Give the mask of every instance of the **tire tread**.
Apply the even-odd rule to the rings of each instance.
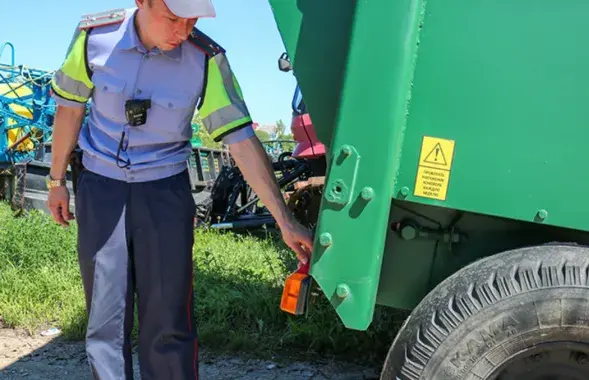
[[[566,286],[575,287],[589,287],[589,252],[586,247],[573,244],[552,244],[518,249],[481,259],[458,271],[446,279],[424,298],[401,328],[392,346],[384,366],[381,379],[422,380],[422,375],[428,363],[436,351],[453,332],[466,320],[487,308],[507,299],[521,294],[541,289]],[[401,368],[397,373],[393,367],[394,362]],[[564,253],[560,258],[555,256]]]

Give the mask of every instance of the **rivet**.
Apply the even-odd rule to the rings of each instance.
[[[361,193],[362,200],[363,198],[366,202],[367,201],[371,200],[374,196],[374,190],[370,187],[364,187]]]
[[[405,197],[409,195],[409,188],[405,186],[403,186],[400,190],[401,195]]]
[[[348,285],[344,284],[339,284],[336,289],[336,293],[339,298],[345,298],[349,296],[350,292]]]
[[[332,243],[332,237],[330,233],[325,232],[320,235],[319,241],[321,245],[321,246],[326,247],[330,246]]]

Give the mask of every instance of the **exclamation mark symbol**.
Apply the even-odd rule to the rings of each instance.
[[[435,151],[435,160],[437,163],[438,159],[439,151],[440,150],[439,146],[436,146]]]

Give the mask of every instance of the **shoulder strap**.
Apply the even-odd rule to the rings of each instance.
[[[212,39],[204,33],[195,27],[194,27],[192,31],[188,37],[188,41],[204,52],[206,55],[211,57],[221,53],[225,53],[225,49],[218,44]]]
[[[92,14],[83,15],[78,26],[79,29],[88,29],[96,27],[103,26],[120,23],[124,21],[126,17],[126,9],[114,9],[106,11]]]

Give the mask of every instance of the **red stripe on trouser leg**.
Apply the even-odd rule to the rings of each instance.
[[[193,295],[194,289],[193,291],[194,279],[194,262],[195,261],[191,260],[191,280],[190,291],[188,296],[187,309],[188,322],[188,326],[191,332],[193,332],[192,327],[192,314],[194,309],[192,303]],[[198,337],[195,338],[194,349],[193,365],[195,376],[195,380],[198,380],[199,376],[198,369],[199,369],[198,362]]]

